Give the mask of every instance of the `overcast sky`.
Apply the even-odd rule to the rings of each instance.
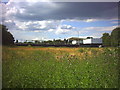
[[[2,13],[0,16],[0,22],[6,25],[15,38],[15,39],[22,40],[40,40],[47,39],[45,40],[52,39],[62,39],[70,37],[85,37],[92,36],[96,38],[97,37],[101,37],[103,33],[108,32],[106,33],[111,33],[111,32],[114,28],[118,26],[118,3],[116,2],[51,2],[48,0],[46,1],[48,2],[39,2],[39,0],[32,0],[29,2],[30,0],[17,0],[16,2],[13,0],[6,0],[7,3],[1,3],[0,5],[0,9],[1,7],[3,11],[0,13]],[[79,32],[79,36],[78,34]]]

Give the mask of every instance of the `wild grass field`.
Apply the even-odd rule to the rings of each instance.
[[[119,78],[118,77],[118,48],[71,48],[63,47],[59,48],[51,47],[3,47],[2,58],[2,69],[3,73],[2,78],[3,79],[2,84],[3,88],[117,88],[119,87],[118,82]]]

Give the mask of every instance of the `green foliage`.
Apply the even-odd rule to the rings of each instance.
[[[2,45],[13,45],[14,43],[14,39],[13,35],[9,32],[5,25],[0,25],[0,30],[2,30]]]
[[[85,51],[82,49],[80,49],[79,52],[83,53]]]
[[[111,33],[111,35],[108,34],[110,33],[104,33],[102,37],[103,45],[106,46],[120,46],[120,27],[118,27],[114,29]]]
[[[111,38],[109,34],[110,33],[104,33],[102,37],[102,41],[104,46],[111,46]]]
[[[87,37],[87,39],[92,39],[94,37]]]
[[[63,40],[59,39],[55,40],[55,39],[52,41],[53,40],[43,41],[42,44],[51,45],[66,45],[68,42],[69,41],[65,39]]]
[[[120,46],[120,27],[116,28],[112,31],[111,36],[111,45],[114,46]]]
[[[4,48],[3,46],[3,66],[2,64],[3,73],[2,78],[3,76],[3,83],[2,81],[3,88],[118,88],[118,61],[117,54],[118,48],[101,48],[101,52],[100,53],[99,48],[81,48],[81,51],[77,53],[83,55],[81,54],[87,53],[90,51],[94,54],[90,59],[89,55],[84,58],[86,59],[82,58],[80,59],[81,56],[75,55],[77,56],[70,55],[66,52],[59,52],[59,54],[57,50],[55,53],[52,49],[52,53],[49,51],[45,50],[43,51],[44,48],[40,49],[30,47],[29,49],[18,47],[14,49],[6,47]],[[59,62],[55,57],[55,56],[57,52],[60,56],[61,54],[64,56],[60,58]],[[97,51],[98,55],[94,53],[96,53]]]
[[[28,45],[28,47],[31,47],[31,45]]]
[[[40,41],[36,40],[35,43],[36,44],[40,44]]]
[[[15,43],[19,43],[17,39]]]

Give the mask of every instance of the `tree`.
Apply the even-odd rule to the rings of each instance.
[[[9,32],[5,25],[1,25],[0,23],[0,28],[2,31],[2,45],[13,45],[14,43],[14,39],[13,35]]]
[[[68,41],[67,39],[64,39],[64,43],[65,45],[69,42]]]
[[[111,45],[114,46],[120,46],[120,27],[118,27],[114,29],[111,33]]]
[[[93,37],[87,37],[87,39],[93,39]]]
[[[23,42],[26,44],[29,42],[26,40]]]
[[[16,43],[18,43],[18,40],[16,40]]]
[[[111,46],[111,35],[110,37],[109,33],[103,33],[102,40],[104,46]]]
[[[35,40],[35,44],[39,44],[40,42],[41,41]]]

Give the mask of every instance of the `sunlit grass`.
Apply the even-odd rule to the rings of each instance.
[[[46,48],[42,47],[14,47],[10,48],[6,47],[3,47],[3,88],[118,88],[118,53],[117,55],[118,48],[65,48],[67,47],[61,48],[56,48],[52,47]]]

